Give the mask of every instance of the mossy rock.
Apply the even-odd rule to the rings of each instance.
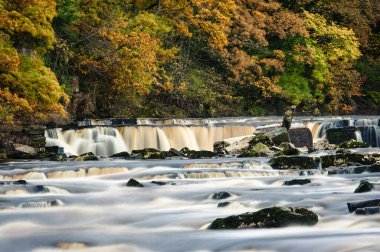
[[[114,154],[109,157],[113,158],[130,158],[130,154],[127,152],[120,152],[115,154]]]
[[[67,161],[67,158],[66,154],[50,154],[50,159],[48,160],[53,161]]]
[[[279,147],[282,149],[282,150],[277,153],[276,156],[283,156],[281,155],[287,156],[298,155],[302,152],[296,148],[295,147],[292,143],[290,143],[284,142],[286,143],[281,143]]]
[[[224,218],[219,218],[213,221],[208,229],[245,229],[250,228],[254,229],[259,228],[277,228],[284,227],[292,225],[315,225],[318,221],[318,216],[314,213],[304,208],[292,208],[273,207],[260,210],[256,212],[250,212],[239,215],[231,216]]]
[[[273,141],[269,138],[269,136],[263,133],[256,133],[255,135],[254,133],[253,139],[249,141],[249,145],[252,146],[254,146],[258,144],[259,143],[266,145],[273,145]]]
[[[89,153],[85,153],[80,155],[73,160],[75,161],[97,161],[100,159],[91,152],[87,152]]]
[[[319,157],[321,158],[322,167],[325,168],[333,166],[345,166],[361,164],[362,165],[371,165],[375,163],[376,163],[376,159],[372,157],[373,156],[368,154],[352,153],[338,153],[340,154],[332,155],[327,155]]]
[[[134,150],[132,151],[132,155],[134,158],[143,159],[165,159],[166,157],[166,156],[165,152],[152,148],[147,148],[139,150]]]
[[[268,156],[268,153],[270,153],[270,149],[264,144],[260,142],[259,143],[244,150],[243,151],[238,157],[263,157]]]
[[[355,127],[350,126],[350,127],[333,128],[329,129],[326,130],[326,137],[329,143],[332,144],[340,144],[344,142],[346,142],[352,139],[355,139],[356,141],[356,133],[355,133],[358,129]]]
[[[361,180],[359,186],[355,189],[354,193],[362,193],[371,191],[374,187],[374,185],[368,181],[366,180]]]
[[[339,148],[345,148],[343,149],[354,148],[367,148],[370,146],[367,143],[361,142],[351,139],[351,140],[344,142],[339,145]]]
[[[213,158],[218,156],[218,154],[214,152],[203,150],[200,151],[190,150],[188,148],[184,148],[182,149],[181,149],[180,153],[183,153],[185,157],[189,158],[190,159],[200,159],[209,158]]]
[[[315,158],[304,156],[279,156],[281,157],[276,157],[271,159],[269,162],[273,169],[292,170],[314,169],[315,169],[319,168],[318,167],[314,159]]]
[[[9,157],[8,156],[6,152],[0,152],[0,160],[5,160]]]

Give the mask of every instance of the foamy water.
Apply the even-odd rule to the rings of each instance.
[[[267,159],[259,158],[248,159],[235,159],[143,161],[106,160],[95,162],[13,162],[0,165],[0,175],[6,178],[14,179],[34,173],[39,175],[29,177],[27,185],[0,185],[0,251],[61,251],[65,249],[78,249],[74,251],[262,251],[380,251],[380,215],[364,216],[357,216],[348,212],[346,202],[380,198],[379,188],[367,193],[355,194],[353,192],[363,178],[375,183],[380,183],[380,173],[330,176],[324,171],[314,171],[308,176],[300,176],[298,171],[276,171],[266,164]],[[318,225],[310,227],[297,226],[275,229],[237,230],[207,230],[207,226],[216,218],[258,210],[271,206],[296,207],[304,207],[315,212],[319,217]],[[312,183],[301,186],[282,186],[283,182],[295,178],[309,178]],[[212,194],[223,191],[229,192],[233,197],[222,200],[212,200]],[[125,187],[129,178],[134,178],[144,184],[144,188]],[[227,201],[232,203],[224,208],[217,207],[218,203]],[[154,180],[168,183],[161,186],[150,182]]]

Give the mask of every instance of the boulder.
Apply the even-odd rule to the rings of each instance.
[[[354,213],[357,215],[368,215],[379,214],[380,212],[380,207],[376,206],[378,207],[369,207],[361,208],[357,208]]]
[[[380,206],[380,199],[376,199],[372,200],[362,201],[355,202],[351,202],[347,203],[347,206],[350,213],[354,212],[356,209],[361,208],[372,207],[376,207]]]
[[[132,178],[127,182],[126,186],[129,187],[143,187],[145,186],[136,180]]]
[[[134,158],[141,159],[165,159],[166,157],[166,153],[153,148],[146,148],[144,149],[138,150],[134,150],[132,151],[132,155]]]
[[[268,152],[269,154],[271,151],[266,145],[260,142],[255,145],[243,150],[242,153],[237,157],[261,157],[268,156]]]
[[[123,158],[127,159],[130,158],[130,154],[128,152],[124,151],[125,152],[120,152],[112,155],[109,157],[114,158]]]
[[[325,168],[333,166],[343,166],[356,165],[360,164],[361,165],[371,165],[375,163],[376,163],[376,158],[369,154],[351,153],[337,153],[339,154],[332,155],[328,155],[322,156],[320,157],[322,165],[322,168]]]
[[[224,139],[223,141],[217,142],[214,145],[214,152],[220,154],[224,155],[227,154],[240,154],[242,151],[250,146],[250,142],[255,137],[252,135],[250,136],[245,136],[232,138]]]
[[[290,140],[290,142],[294,144],[296,148],[297,147],[299,148],[302,147],[312,147],[313,145],[313,137],[311,132],[309,128],[290,128],[288,132]]]
[[[250,212],[239,215],[231,216],[224,218],[219,218],[213,221],[209,227],[209,229],[236,229],[259,228],[277,228],[284,227],[292,225],[315,225],[318,221],[318,216],[314,213],[304,208],[292,208],[272,207],[260,210],[256,212]]]
[[[232,196],[230,193],[224,191],[222,192],[212,194],[212,199],[213,199],[217,200],[224,199],[228,198]]]
[[[356,131],[359,130],[355,127],[351,126],[347,127],[344,127],[327,129],[326,132],[326,137],[329,143],[332,144],[340,144],[344,142],[348,141],[352,139],[357,140]]]
[[[87,153],[82,154],[74,159],[74,161],[96,161],[100,159],[91,152],[89,152]]]
[[[311,181],[310,179],[294,179],[289,181],[284,181],[283,185],[285,186],[300,185],[304,185],[312,182]]]
[[[279,145],[284,142],[290,142],[289,135],[287,129],[283,127],[281,127],[267,133],[266,132],[266,136],[272,140],[274,144]]]
[[[320,139],[316,142],[315,142],[311,148],[309,148],[309,152],[313,152],[319,150],[334,150],[338,147],[336,145],[332,144],[329,143],[327,139]]]
[[[354,193],[362,193],[371,191],[374,187],[374,185],[368,181],[366,180],[361,180],[359,186],[355,189]]]
[[[21,144],[13,144],[14,149],[17,153],[18,152],[25,154],[32,154],[32,155],[37,153],[37,150],[34,148],[30,146]]]
[[[354,148],[367,148],[370,146],[367,143],[361,142],[351,139],[351,140],[344,142],[339,145],[339,148],[343,148],[346,149],[351,148],[349,149]]]
[[[190,150],[186,150],[186,152],[180,151],[185,154],[183,155],[190,159],[200,159],[209,158],[213,158],[218,156],[218,154],[214,152],[202,150],[200,151]]]
[[[295,148],[294,144],[286,142],[282,143],[279,146],[282,150],[277,153],[276,156],[279,156],[283,155],[285,156],[298,155],[302,152],[296,148]]]
[[[276,157],[271,159],[269,162],[273,169],[285,169],[296,170],[311,169],[315,169],[319,168],[313,157],[303,156],[279,156],[281,157]]]

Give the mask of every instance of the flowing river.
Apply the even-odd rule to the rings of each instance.
[[[223,158],[188,160],[129,160],[108,158],[109,154],[144,147],[152,147],[164,150],[174,147],[180,148],[190,144],[193,149],[211,149],[214,142],[225,138],[247,135],[258,129],[278,125],[282,120],[278,117],[264,118],[242,118],[170,120],[139,119],[136,125],[113,125],[107,122],[100,123],[92,122],[78,129],[51,129],[46,132],[48,145],[59,145],[72,154],[78,154],[92,150],[99,156],[105,156],[99,161],[75,162],[29,161],[0,163],[0,251],[61,251],[69,249],[80,251],[292,251],[380,251],[380,214],[361,216],[348,213],[347,202],[380,199],[380,173],[353,174],[347,167],[347,174],[329,175],[327,170],[274,170],[268,163],[268,158]],[[283,228],[230,230],[207,230],[208,226],[214,219],[258,210],[273,206],[308,208],[318,215],[319,221],[315,226],[292,226]],[[364,119],[360,117],[340,118],[322,117],[318,118],[296,118],[293,127],[307,127],[311,129],[315,140],[323,137],[327,128],[350,125],[360,128],[359,136],[365,141],[371,141],[373,148],[358,151],[380,152],[377,138],[378,118]],[[365,179],[376,185],[373,191],[361,194],[353,193],[360,181]],[[309,178],[311,183],[305,185],[283,186],[283,182],[296,178]],[[141,182],[145,187],[127,187],[126,183],[131,177]],[[212,199],[213,193],[229,192],[231,197],[221,200]],[[230,202],[226,207],[217,207],[222,202]],[[27,184],[10,182],[24,179]]]

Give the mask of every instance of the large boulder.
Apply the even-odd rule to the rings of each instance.
[[[267,133],[266,132],[266,136],[270,138],[273,142],[274,144],[279,145],[284,142],[290,142],[289,134],[287,129],[283,127],[280,127],[276,129]]]
[[[290,128],[288,132],[290,140],[290,142],[294,144],[296,148],[297,147],[312,147],[313,145],[313,137],[311,132],[309,128]]]
[[[277,169],[286,170],[284,169],[291,170],[296,170],[311,169],[315,169],[319,168],[313,157],[303,156],[279,156],[281,157],[276,157],[271,159],[269,163],[272,167],[273,169]]]
[[[223,141],[217,142],[214,145],[214,152],[220,154],[240,154],[242,151],[250,146],[250,142],[255,137],[252,135],[248,136],[245,136],[232,138],[224,139]]]
[[[268,152],[269,154],[271,151],[266,145],[260,142],[256,144],[256,145],[248,147],[248,148],[243,150],[242,153],[237,157],[261,157],[268,156]]]
[[[327,129],[326,132],[326,137],[329,143],[332,144],[340,144],[344,142],[348,141],[352,139],[357,140],[356,130],[357,131],[359,130],[355,127],[351,126],[347,127],[344,127]]]
[[[293,208],[271,207],[254,212],[250,212],[239,215],[231,216],[224,218],[219,218],[213,221],[209,227],[209,229],[236,229],[259,228],[277,228],[284,227],[292,225],[315,225],[318,221],[318,216],[314,213],[304,208]]]
[[[279,147],[282,149],[282,150],[277,153],[276,156],[283,156],[281,155],[287,156],[298,155],[302,152],[296,148],[295,148],[294,144],[286,142],[283,143],[281,143]]]

